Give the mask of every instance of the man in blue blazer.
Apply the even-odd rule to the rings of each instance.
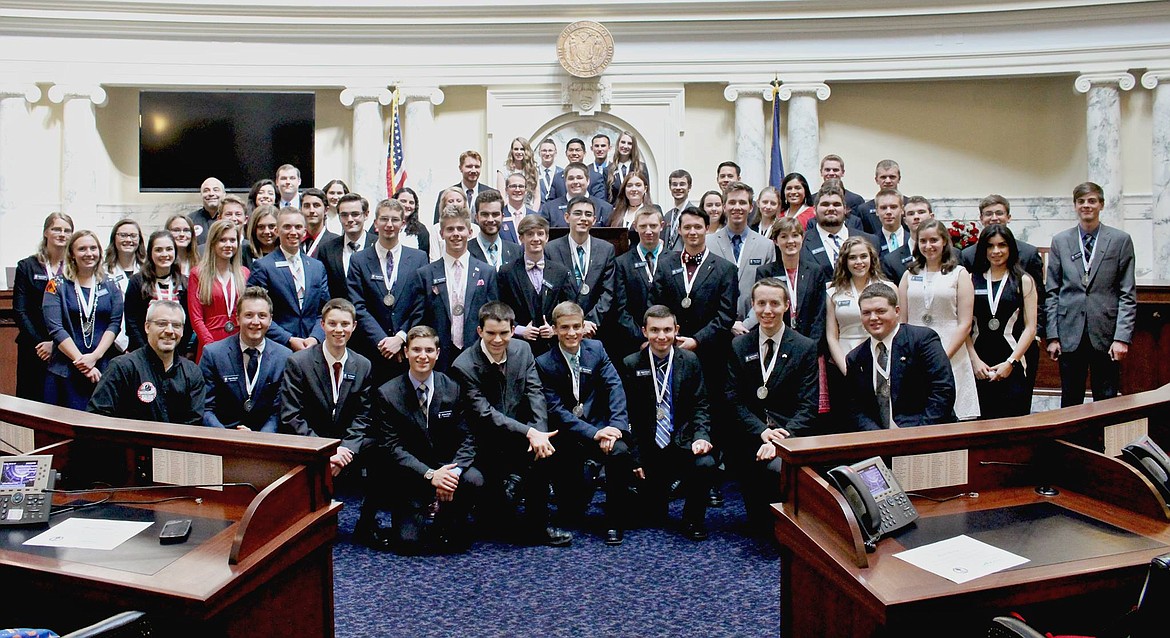
[[[897,293],[887,285],[879,283],[868,286],[859,297],[863,326],[871,336],[846,356],[846,386],[850,402],[849,409],[857,430],[874,430],[954,422],[955,384],[950,362],[939,337],[932,329],[907,324],[899,326]]]
[[[357,315],[356,339],[352,340],[352,347],[373,362],[375,387],[403,373],[406,368],[402,358],[408,328],[409,306],[408,295],[414,274],[428,265],[427,255],[420,250],[402,246],[399,240],[405,217],[405,210],[397,200],[387,199],[378,204],[376,212],[377,243],[351,257],[347,281],[348,299],[354,304]]]
[[[483,194],[476,201],[476,222],[480,232],[476,237],[468,241],[468,249],[472,256],[490,265],[498,272],[501,267],[517,259],[522,253],[519,243],[504,236],[503,198],[498,192],[490,191]],[[509,230],[508,237],[517,237],[514,225]],[[515,175],[509,177],[509,182],[519,179],[522,183],[523,176]]]
[[[428,325],[435,329],[440,339],[440,358],[436,368],[443,373],[466,347],[474,344],[477,338],[477,316],[480,308],[488,302],[498,299],[497,273],[491,266],[471,256],[467,249],[470,230],[470,216],[467,207],[444,210],[440,220],[440,233],[446,248],[441,258],[418,270],[413,274],[408,297],[408,326]]]
[[[593,495],[582,480],[586,458],[601,463],[606,471],[606,508],[605,541],[606,545],[620,545],[623,540],[625,516],[628,510],[627,497],[634,467],[629,445],[622,439],[630,433],[625,393],[619,376],[600,341],[585,339],[585,312],[574,302],[563,302],[553,309],[552,317],[559,345],[536,359],[548,409],[551,430],[560,431],[562,480],[558,484],[558,510],[570,520],[582,520]]]
[[[845,222],[848,211],[845,202],[845,191],[838,180],[828,180],[817,194],[815,224],[806,232],[803,248],[802,260],[806,259],[831,268],[835,268],[840,245],[848,238],[858,236],[865,237],[877,251],[881,245],[879,239],[856,228],[849,227]]]
[[[570,234],[548,243],[545,251],[546,257],[564,266],[573,277],[577,294],[575,301],[584,309],[586,322],[586,336],[593,338],[609,316],[612,308],[615,283],[615,251],[613,245],[603,240],[592,237],[589,232],[597,222],[596,209],[593,201],[583,196],[576,197],[570,202],[568,211],[564,216],[570,227]]]
[[[273,320],[269,330],[269,337],[296,352],[321,343],[325,336],[321,324],[321,309],[329,299],[328,286],[324,267],[321,262],[302,253],[301,244],[305,229],[304,215],[298,210],[286,208],[280,211],[277,221],[280,245],[279,249],[254,262],[248,281],[249,286],[259,286],[267,290],[273,302]]]
[[[204,349],[199,364],[204,377],[206,392],[203,426],[273,432],[278,429],[280,407],[279,389],[286,362],[292,351],[265,337],[271,322],[272,302],[265,290],[256,286],[245,288],[235,307],[235,319],[240,331],[226,339],[209,344]]]
[[[609,156],[611,141],[607,136],[601,133],[596,133],[591,140],[591,150],[594,157],[588,168],[589,194],[594,197],[607,201],[607,175],[610,167]]]
[[[369,210],[368,200],[355,193],[348,193],[340,198],[337,205],[338,215],[344,231],[343,235],[330,237],[323,240],[315,257],[324,265],[331,298],[348,298],[347,274],[354,255],[374,244],[378,235],[365,232],[365,223]]]
[[[588,168],[582,163],[571,163],[565,169],[565,176],[566,193],[558,198],[546,202],[541,206],[540,214],[548,220],[551,227],[565,227],[571,225],[566,218],[570,201],[579,197],[588,197],[594,206],[597,225],[606,226],[613,210],[612,205],[602,198],[596,196],[591,192]],[[601,187],[604,191],[604,180]]]

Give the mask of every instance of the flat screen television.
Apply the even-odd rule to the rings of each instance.
[[[315,95],[311,93],[283,92],[239,92],[141,91],[140,96],[140,151],[139,158],[140,192],[197,192],[203,179],[213,176],[222,180],[228,190],[247,192],[255,181],[265,178],[274,179],[277,167],[290,163],[300,169],[304,186],[314,184]]]

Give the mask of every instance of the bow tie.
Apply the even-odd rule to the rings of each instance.
[[[543,270],[545,266],[545,262],[544,259],[535,262],[527,259],[525,259],[526,269],[530,270],[534,268],[538,269]]]
[[[701,264],[702,258],[702,253],[693,256],[688,253],[685,250],[682,254],[682,263],[686,264],[693,263],[697,264]]]

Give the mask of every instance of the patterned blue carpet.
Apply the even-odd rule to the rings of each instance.
[[[683,538],[676,529],[628,529],[623,546],[607,548],[596,530],[574,530],[574,542],[570,548],[521,547],[489,540],[476,542],[468,553],[454,556],[406,557],[373,551],[351,541],[360,502],[343,496],[339,541],[334,550],[335,568],[336,635],[340,636],[382,637],[467,636],[672,636],[762,636],[778,634],[779,586],[778,551],[771,543],[747,536],[742,499],[732,484],[724,488],[726,505],[709,510],[710,540],[697,543]],[[677,523],[683,502],[672,502],[672,520]]]

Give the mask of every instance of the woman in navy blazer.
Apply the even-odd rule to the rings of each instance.
[[[72,234],[67,246],[64,274],[49,281],[45,291],[43,309],[46,326],[56,347],[49,361],[44,394],[46,402],[83,411],[113,353],[111,348],[122,324],[123,302],[121,290],[106,277],[100,265],[101,247],[97,236],[91,231],[83,230]]]
[[[66,247],[73,232],[73,221],[65,213],[55,212],[48,215],[44,221],[42,241],[36,253],[18,262],[15,275],[13,295],[13,308],[18,327],[17,346],[17,375],[16,396],[27,399],[41,401],[44,396],[44,381],[47,370],[46,364],[53,353],[53,343],[44,321],[43,308],[44,291],[49,281],[63,273]]]

